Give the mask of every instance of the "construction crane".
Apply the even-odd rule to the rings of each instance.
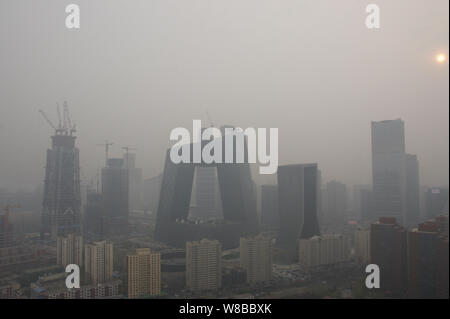
[[[57,128],[51,121],[43,110],[39,110],[39,111],[44,118],[51,127],[56,131],[58,130]]]
[[[56,127],[43,110],[39,110],[39,111],[44,118],[51,127],[55,130],[55,134],[58,135],[73,135],[73,133],[77,131],[76,130],[75,124],[73,124],[71,119],[70,116],[69,109],[66,101],[64,101],[63,110],[63,112],[62,117],[59,105],[57,102],[58,127],[57,125]]]
[[[73,124],[71,119],[69,110],[68,106],[67,101],[64,101],[63,107],[64,123],[64,127],[69,134],[71,135],[75,132],[76,132],[75,124]]]
[[[129,158],[129,151],[132,150],[137,150],[136,148],[132,148],[128,146],[125,146],[121,148],[124,149],[126,153],[127,168],[126,166],[127,170],[129,167],[128,168]]]
[[[104,146],[105,148],[105,167],[109,166],[108,165],[108,161],[109,147],[113,145],[115,143],[112,143],[107,140],[105,140],[105,143],[101,144],[97,144],[97,146]]]

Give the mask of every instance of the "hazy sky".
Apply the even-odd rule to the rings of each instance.
[[[161,171],[171,129],[181,126],[191,129],[193,119],[202,119],[207,126],[206,109],[216,125],[232,124],[244,127],[279,127],[279,164],[310,162],[318,162],[325,181],[335,179],[351,184],[371,183],[370,121],[401,118],[405,121],[407,152],[419,155],[421,184],[432,185],[448,184],[449,172],[449,82],[448,63],[437,64],[434,57],[440,52],[448,53],[449,0],[165,0],[0,0],[0,188],[34,187],[44,180],[45,150],[50,146],[51,129],[38,112],[42,108],[56,122],[56,103],[68,100],[72,116],[77,125],[83,183],[89,183],[104,160],[104,148],[95,145],[108,139],[114,142],[110,155],[121,157],[124,144],[137,148],[138,164],[144,171],[144,177],[154,176]],[[81,29],[76,31],[65,29],[65,5],[76,2],[81,7]],[[368,30],[365,26],[365,6],[376,2],[381,8],[381,30]],[[274,181],[272,176],[257,181]]]

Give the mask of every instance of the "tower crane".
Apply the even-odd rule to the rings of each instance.
[[[104,146],[105,148],[105,167],[107,167],[108,163],[108,157],[109,151],[109,147],[115,143],[112,143],[107,140],[105,140],[105,143],[101,144],[97,144],[97,146]]]

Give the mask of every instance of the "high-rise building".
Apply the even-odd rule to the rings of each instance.
[[[248,153],[244,134],[222,133],[223,137],[215,141],[225,147],[224,141],[231,137],[234,146],[233,153],[236,158],[238,151],[238,140],[243,141],[243,163],[234,160],[231,164],[225,161],[225,152],[222,152],[221,163],[195,163],[193,159],[194,149],[202,149],[207,142],[188,145],[184,146],[190,149],[190,163],[173,163],[170,156],[171,149],[167,150],[155,229],[155,238],[170,245],[181,247],[188,241],[194,241],[206,238],[219,240],[224,248],[234,248],[239,246],[239,240],[241,236],[255,235],[258,230],[258,223],[256,207],[256,198],[255,187],[251,177],[250,163],[248,161]],[[215,223],[202,223],[188,219],[195,169],[198,167],[216,168],[217,172],[222,206],[223,220]]]
[[[128,170],[129,192],[129,209],[130,211],[142,209],[142,169],[137,167],[136,166],[136,154],[132,153],[125,153],[123,158],[124,160],[123,167]]]
[[[205,167],[199,166],[195,168],[194,177],[194,183],[192,193],[190,212],[189,213],[191,218],[200,220],[217,219],[223,219],[222,205],[217,171],[217,167]]]
[[[278,199],[278,185],[262,185],[261,190],[261,223],[264,228],[268,230],[279,230],[279,216],[278,212],[279,208]]]
[[[396,218],[390,217],[383,217],[377,222],[371,224],[370,237],[370,245],[371,263],[378,265],[380,270],[380,288],[395,294],[403,294],[406,288],[407,272],[407,233],[405,229],[397,224]]]
[[[367,185],[361,184],[359,185],[354,185],[352,192],[351,204],[352,218],[359,221],[366,221],[371,219],[372,212],[367,210],[369,199],[371,195],[372,185]]]
[[[350,257],[349,243],[347,238],[345,236],[338,234],[326,234],[328,235],[316,236],[306,239],[300,239],[299,244],[299,262],[302,267],[308,268],[328,265],[332,265],[348,261]]]
[[[100,240],[104,240],[106,233],[106,219],[105,212],[103,206],[103,199],[102,194],[88,190],[85,208],[84,212],[85,212],[83,220],[83,232],[86,237],[91,239]]]
[[[157,212],[162,181],[163,176],[160,174],[156,176],[148,179],[143,180],[143,195],[144,193],[143,200],[144,210],[150,211],[152,215],[156,217]]]
[[[81,267],[82,265],[83,241],[82,237],[79,235],[69,234],[65,236],[57,236],[57,264],[65,267],[70,264],[75,264]]]
[[[272,242],[272,238],[259,235],[255,237],[243,238],[240,239],[240,263],[242,268],[246,270],[248,283],[256,283],[270,281],[272,278],[272,257],[273,251]]]
[[[317,184],[318,180],[317,171],[317,164],[300,164],[294,165],[279,166],[278,170],[278,193],[280,221],[280,230],[276,245],[285,250],[290,259],[296,259],[298,252],[298,240],[310,238],[314,236],[320,235],[319,226],[317,218],[318,203],[318,193]]]
[[[136,254],[127,256],[128,278],[128,298],[135,298],[159,295],[161,292],[161,261],[159,252],[153,252],[148,248],[136,248]]]
[[[418,225],[418,228],[408,232],[408,293],[411,298],[431,299],[442,298],[449,299],[449,250],[448,237],[443,232],[441,221],[429,221]]]
[[[50,233],[52,240],[56,240],[57,236],[72,233],[80,232],[81,212],[80,178],[79,165],[79,150],[75,146],[76,136],[72,134],[75,132],[74,126],[68,127],[66,125],[62,128],[61,123],[59,127],[55,129],[55,133],[52,137],[52,148],[47,150],[47,154],[44,191],[43,198],[42,227],[41,234]],[[67,108],[65,104],[65,117]]]
[[[222,259],[221,245],[219,241],[202,239],[201,241],[186,242],[186,284],[187,288],[193,291],[215,290],[221,287],[222,283]]]
[[[404,123],[401,119],[376,122],[372,122],[372,166],[373,188],[374,211],[377,218],[384,217],[393,217],[402,225],[406,227],[411,227],[417,223],[419,216],[419,175],[418,162],[416,156],[405,153],[405,146]]]
[[[370,229],[362,228],[357,228],[354,233],[355,251],[355,259],[359,264],[366,265],[370,264]]]
[[[93,242],[85,245],[85,277],[86,283],[90,283],[94,285],[111,281],[113,272],[113,244],[106,241],[99,241],[97,242]]]
[[[441,215],[448,214],[449,210],[449,192],[448,188],[438,187],[432,187],[427,190],[425,197],[425,204],[426,218],[431,219]]]
[[[325,190],[323,195],[324,203],[324,219],[324,223],[331,224],[336,224],[343,225],[346,221],[346,213],[348,202],[347,193],[347,189],[346,185],[337,181],[331,181],[326,184]]]
[[[120,158],[110,158],[108,161],[108,167],[102,168],[102,186],[103,206],[106,217],[107,226],[108,230],[108,234],[125,234],[128,230],[129,198],[128,175],[128,171],[124,165],[124,160]]]

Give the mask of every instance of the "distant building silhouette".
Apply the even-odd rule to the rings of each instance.
[[[262,185],[261,190],[261,225],[264,229],[271,230],[279,230],[279,215],[278,210],[279,212],[278,195],[278,185]]]
[[[103,206],[106,217],[107,229],[107,234],[126,234],[128,230],[129,198],[129,192],[128,179],[129,181],[128,171],[124,165],[124,160],[120,158],[110,158],[108,161],[108,166],[102,169],[102,186]]]
[[[174,164],[170,158],[170,149],[167,151],[158,209],[155,233],[156,239],[175,246],[182,247],[188,241],[193,241],[205,238],[219,240],[224,247],[228,248],[237,247],[241,236],[256,234],[258,227],[256,211],[256,196],[253,182],[251,178],[250,166],[247,159],[247,148],[245,143],[244,163],[225,163],[225,160],[218,164],[192,163],[193,144],[190,144],[191,150],[191,163]],[[214,223],[201,223],[188,219],[195,169],[197,167],[204,167],[217,168],[217,173],[222,204],[223,221]]]
[[[318,206],[318,185],[317,164],[299,164],[295,165],[280,166],[278,169],[278,194],[280,221],[280,228],[277,241],[277,245],[287,251],[291,258],[296,259],[298,252],[298,239],[306,239],[320,235],[319,225],[317,220]]]
[[[52,139],[52,148],[47,150],[47,155],[45,181],[43,200],[42,227],[41,234],[50,233],[52,240],[56,240],[57,236],[72,233],[80,233],[81,213],[80,180],[79,171],[79,150],[75,146],[76,137],[70,132],[58,129]]]
[[[401,119],[376,122],[372,122],[372,166],[373,188],[374,211],[377,218],[382,217],[393,217],[402,225],[406,227],[411,227],[417,224],[419,217],[419,181],[418,162],[415,155],[410,155],[405,153],[405,146],[404,123]]]
[[[431,219],[444,214],[448,215],[449,209],[449,192],[448,188],[437,187],[433,187],[428,189],[426,193],[425,202],[426,218]]]
[[[434,299],[438,298],[449,299],[449,246],[448,235],[445,234],[445,223],[444,218],[448,221],[448,217],[440,217],[440,219],[419,224],[418,228],[408,232],[408,292],[410,297],[415,298],[421,298]]]
[[[325,189],[323,194],[322,194],[324,202],[323,208],[324,212],[323,222],[328,224],[341,225],[345,224],[347,216],[346,211],[348,207],[347,189],[346,185],[337,181],[331,181],[326,184]]]
[[[377,222],[371,224],[370,237],[370,243],[371,263],[378,265],[380,269],[380,285],[382,289],[397,295],[402,295],[406,292],[407,272],[407,233],[405,229],[397,224],[396,218],[390,217],[383,217]]]

